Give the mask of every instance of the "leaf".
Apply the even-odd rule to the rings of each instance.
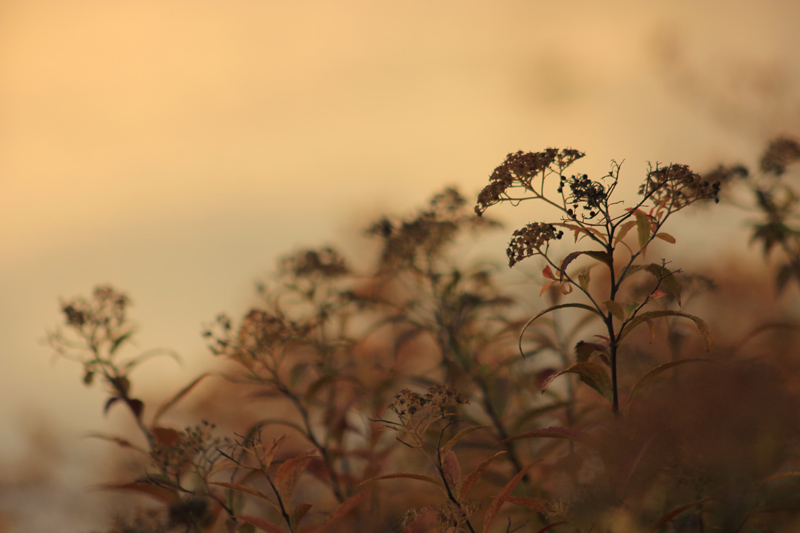
[[[568,265],[574,260],[581,255],[587,255],[600,262],[608,265],[611,259],[608,253],[596,251],[578,251],[568,254],[563,260],[559,269],[560,272],[559,281],[564,281],[564,279]]]
[[[546,265],[542,272],[543,276],[547,279],[552,280],[556,280],[556,279],[549,265]]]
[[[135,492],[150,496],[163,503],[168,504],[174,504],[180,502],[180,498],[177,491],[148,482],[144,481],[135,481],[130,483],[118,484],[110,484],[100,485],[99,488],[110,490],[121,490]]]
[[[690,358],[670,362],[660,365],[650,371],[641,378],[639,380],[632,389],[625,403],[625,412],[627,413],[634,398],[639,392],[654,382],[658,375],[669,369],[686,363],[697,362],[714,362],[704,358]]]
[[[542,289],[540,291],[539,296],[541,296],[543,294],[551,287],[557,282],[555,281],[551,281],[543,285]]]
[[[103,414],[106,416],[111,406],[119,400],[122,398],[116,397],[111,397],[106,403],[103,410]]]
[[[652,263],[645,266],[645,270],[654,276],[659,283],[659,287],[663,287],[667,292],[675,298],[679,306],[681,305],[681,285],[674,273],[662,265],[660,264]]]
[[[771,475],[761,481],[758,485],[762,485],[773,481],[793,477],[800,477],[800,471],[786,471],[788,472],[783,472]]]
[[[679,507],[667,513],[657,520],[650,528],[653,531],[657,531],[663,526],[685,511],[695,506],[711,500],[714,498],[707,497],[696,501],[690,504]]]
[[[606,307],[611,314],[621,322],[624,322],[626,316],[625,311],[621,305],[613,300],[608,300],[610,301],[603,302]]]
[[[572,308],[570,307],[585,309],[603,318],[603,315],[596,309],[585,304],[575,303],[567,303],[553,306],[541,312],[529,320],[523,327],[520,333],[519,338],[518,345],[520,353],[524,355],[522,348],[522,342],[524,334],[527,329],[534,321],[548,313],[563,308]]]
[[[597,343],[591,343],[583,341],[579,341],[575,346],[576,358],[576,362],[584,362],[589,361],[592,355],[598,352],[607,356],[608,352],[608,345]]]
[[[638,224],[635,220],[631,220],[624,223],[619,226],[619,231],[615,238],[615,244],[618,243],[626,236],[630,229],[631,229]]]
[[[290,518],[290,522],[292,530],[296,531],[300,523],[307,513],[312,506],[312,504],[306,503],[300,503],[292,509]]]
[[[501,491],[494,499],[488,508],[485,515],[483,527],[483,532],[488,533],[489,529],[505,500],[531,467],[539,461],[534,462],[529,464],[520,471]]]
[[[388,474],[371,478],[360,483],[359,486],[368,483],[381,480],[394,479],[411,479],[423,481],[433,484],[442,490],[441,484],[435,479],[429,476],[418,474],[403,472],[398,473]]]
[[[130,330],[121,335],[115,339],[109,351],[109,355],[113,355],[124,342],[128,339],[134,334],[134,330]]]
[[[316,451],[312,451],[307,453],[290,458],[281,464],[275,475],[275,483],[281,499],[285,502],[291,502],[297,482],[300,476],[305,470],[309,462],[314,458]]]
[[[442,470],[446,481],[450,487],[455,488],[459,487],[461,480],[461,469],[456,455],[452,450],[448,450],[445,454],[440,454]]]
[[[261,469],[265,471],[271,466],[274,456],[278,449],[285,440],[287,435],[283,435],[273,442],[272,446],[267,449],[264,454],[260,457]]]
[[[644,313],[637,316],[627,323],[620,333],[617,340],[620,341],[635,328],[642,323],[657,318],[668,316],[677,316],[687,318],[695,322],[698,329],[703,336],[706,342],[707,350],[711,350],[712,342],[711,331],[707,324],[700,318],[680,311],[672,310],[658,310]]]
[[[144,403],[140,400],[136,399],[125,399],[126,403],[136,418],[140,421],[144,407]]]
[[[474,485],[482,473],[496,457],[508,453],[505,451],[500,451],[480,463],[476,467],[464,480],[459,490],[459,500],[462,500],[468,497]]]
[[[655,233],[655,237],[665,241],[671,244],[675,244],[676,243],[676,239],[671,235],[667,233],[661,232],[656,234]]]
[[[88,386],[92,384],[95,373],[93,370],[87,370],[85,374],[83,379],[83,383]]]
[[[591,273],[591,268],[586,268],[578,274],[578,283],[581,288],[585,291],[587,291],[589,285]]]
[[[236,518],[247,523],[252,525],[259,529],[268,533],[285,533],[285,531],[280,527],[274,524],[263,519],[251,516],[243,515],[237,515]]]
[[[486,425],[482,425],[480,426],[472,426],[464,429],[460,431],[450,439],[448,441],[441,449],[441,453],[446,453],[459,441],[468,434],[478,430],[491,428],[494,426]]]
[[[536,533],[545,533],[551,529],[560,525],[562,525],[568,523],[567,521],[560,521],[562,522],[558,522],[551,524],[550,524],[537,531]]]
[[[149,451],[141,447],[137,446],[133,444],[129,441],[125,439],[118,437],[95,433],[96,434],[91,434],[85,436],[88,438],[95,438],[112,442],[118,445],[123,448],[130,448],[149,456]]]
[[[345,516],[365,498],[372,493],[372,490],[367,490],[359,493],[347,499],[337,506],[328,516],[326,520],[315,533],[324,533],[327,529],[331,527]]]
[[[517,440],[532,438],[557,438],[578,441],[585,441],[586,437],[584,433],[573,429],[561,427],[550,427],[546,428],[540,428],[518,435],[513,436],[497,443],[501,444]]]
[[[200,382],[211,374],[209,373],[203,373],[179,391],[170,399],[161,405],[157,410],[153,418],[151,425],[156,425],[163,414],[177,403],[184,397]]]
[[[542,498],[530,497],[518,497],[506,496],[504,501],[527,508],[528,509],[544,514],[549,514],[550,510],[548,502]]]
[[[636,219],[639,249],[643,251],[650,239],[652,227],[650,219],[647,214],[642,211],[637,209],[634,214]]]
[[[559,376],[566,373],[574,373],[578,375],[580,380],[592,388],[604,397],[610,402],[613,401],[613,393],[611,380],[603,366],[593,362],[583,362],[572,365],[564,370],[552,375],[546,379],[542,387],[543,394],[552,381]]]
[[[279,511],[281,510],[279,505],[271,498],[267,495],[248,485],[235,483],[219,482],[209,482],[209,484],[218,486],[255,496],[258,498],[267,502]]]

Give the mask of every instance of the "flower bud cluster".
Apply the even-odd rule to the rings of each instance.
[[[674,164],[669,166],[651,170],[648,174],[644,184],[639,188],[639,193],[645,196],[649,196],[657,205],[663,206],[671,210],[676,210],[685,207],[698,200],[711,199],[718,203],[719,199],[720,181],[712,182],[705,180],[699,175],[690,170],[687,165]]]
[[[534,222],[536,223],[531,223],[520,229],[514,231],[511,241],[507,249],[507,254],[509,258],[509,266],[512,267],[521,260],[531,256],[541,254],[541,248],[551,240],[560,240],[563,236],[563,231],[558,230],[554,225],[550,224]]]

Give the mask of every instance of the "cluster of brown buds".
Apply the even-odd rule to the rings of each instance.
[[[402,426],[417,414],[421,418],[425,418],[431,421],[455,415],[453,408],[458,405],[468,404],[469,400],[461,394],[451,385],[436,384],[430,387],[425,394],[420,394],[405,388],[396,394],[394,400],[388,407],[399,417]]]
[[[560,240],[563,236],[563,231],[558,230],[554,225],[544,223],[534,222],[514,231],[511,241],[507,249],[507,254],[509,258],[509,266],[512,267],[521,260],[534,255],[539,255],[543,253],[541,249],[544,246],[551,240]]]
[[[125,322],[126,309],[130,302],[127,296],[108,286],[97,286],[93,294],[93,301],[89,301],[84,298],[77,298],[61,306],[68,325],[80,329],[86,325],[102,326],[109,329],[113,329]]]
[[[286,257],[281,260],[280,267],[281,272],[298,278],[316,276],[324,278],[331,278],[340,277],[349,273],[349,270],[343,257],[335,250],[329,247],[324,247],[317,250],[303,250],[293,255]]]
[[[655,204],[672,211],[683,208],[698,200],[713,199],[717,204],[719,200],[720,181],[716,181],[712,183],[693,172],[687,165],[674,164],[666,167],[656,168],[649,171],[644,184],[640,186],[639,193],[652,199]]]

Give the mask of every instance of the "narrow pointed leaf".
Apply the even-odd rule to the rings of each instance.
[[[197,384],[210,375],[209,373],[203,373],[192,381],[159,407],[154,416],[151,424],[156,425],[163,414],[175,405],[193,389]]]
[[[498,444],[502,444],[516,440],[535,438],[557,438],[578,441],[585,441],[586,437],[584,433],[573,429],[561,427],[550,427],[546,428],[540,428],[521,434],[510,437],[498,443]]]
[[[658,310],[644,313],[637,316],[627,323],[618,336],[618,341],[620,341],[634,329],[641,324],[656,318],[668,316],[675,316],[687,318],[693,321],[704,338],[707,346],[707,350],[711,350],[712,342],[711,331],[707,324],[700,318],[680,311],[672,310]]]
[[[530,497],[518,497],[506,496],[504,501],[527,508],[540,513],[547,514],[551,511],[548,502],[542,498]]]
[[[441,460],[441,465],[445,479],[450,487],[457,489],[461,482],[461,468],[457,456],[452,450],[448,450],[445,454],[440,454]]]
[[[299,525],[304,517],[312,506],[312,504],[306,503],[300,503],[293,508],[291,512],[290,521],[293,530],[296,531]]]
[[[713,362],[712,360],[703,358],[690,358],[670,362],[660,365],[650,371],[641,378],[639,380],[632,389],[626,401],[625,406],[626,413],[630,409],[630,405],[637,394],[654,382],[660,374],[669,369],[683,364],[697,362]]]
[[[372,490],[366,490],[355,495],[347,499],[337,506],[328,516],[326,520],[315,533],[323,533],[343,518],[365,498],[372,493]]]
[[[450,439],[448,441],[442,448],[441,454],[446,454],[453,446],[463,438],[469,434],[475,431],[483,429],[489,429],[493,427],[488,425],[484,425],[480,426],[472,426],[464,429],[460,431]]]
[[[566,524],[569,522],[565,521],[560,521],[562,522],[558,522],[551,524],[550,524],[537,531],[536,533],[545,533],[553,528],[554,528],[560,525]]]
[[[660,232],[655,235],[655,237],[665,241],[669,243],[674,244],[676,243],[676,238],[671,235],[667,233],[661,232]]]
[[[463,500],[468,497],[473,487],[483,472],[495,458],[508,453],[504,451],[500,451],[480,463],[476,467],[464,480],[459,490],[459,499]]]
[[[559,281],[563,281],[566,274],[566,270],[570,263],[581,255],[587,255],[600,262],[605,264],[609,264],[609,256],[606,252],[593,251],[579,251],[568,254],[563,260],[559,268],[560,274]]]
[[[254,526],[260,530],[264,531],[268,533],[285,533],[284,529],[264,519],[256,517],[244,515],[240,515],[236,517],[236,518]]]
[[[483,525],[483,532],[488,533],[489,529],[505,500],[511,493],[530,468],[539,461],[534,462],[529,464],[520,471],[501,491],[493,500],[486,512]]]
[[[209,482],[209,484],[226,488],[247,494],[254,496],[262,500],[267,502],[277,510],[280,511],[280,506],[269,496],[248,485],[235,483],[219,482]]]
[[[681,305],[681,285],[674,273],[660,264],[652,263],[645,266],[645,270],[654,276],[659,282],[659,287],[664,289],[669,294],[675,298],[679,306]]]
[[[696,501],[690,504],[679,507],[667,513],[657,520],[650,528],[653,531],[657,531],[663,526],[671,521],[679,515],[691,508],[713,499],[714,498],[707,497]]]
[[[578,308],[587,310],[603,318],[603,315],[596,309],[585,304],[575,303],[567,303],[553,306],[541,312],[529,320],[523,327],[520,333],[518,345],[520,353],[524,356],[524,352],[522,348],[522,342],[524,334],[528,327],[537,319],[555,310],[566,308]]]
[[[99,488],[110,490],[121,490],[135,492],[149,496],[163,503],[170,504],[174,504],[179,502],[180,498],[177,491],[151,483],[144,481],[135,481],[135,482],[120,484],[110,484],[100,485]]]
[[[634,220],[629,220],[619,226],[618,231],[615,238],[615,244],[620,242],[627,234],[633,227],[637,225],[637,222]]]
[[[394,479],[410,479],[428,482],[436,486],[441,490],[443,490],[440,482],[429,476],[418,474],[403,472],[398,473],[388,474],[371,478],[360,483],[359,485],[381,480]]]

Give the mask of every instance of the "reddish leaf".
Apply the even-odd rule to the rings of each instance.
[[[480,463],[465,479],[459,491],[459,499],[463,500],[463,499],[468,497],[474,485],[482,473],[495,458],[506,453],[505,450],[497,453]]]
[[[173,447],[180,439],[180,433],[174,429],[162,427],[153,427],[149,430],[157,443],[166,447]]]
[[[300,523],[307,513],[312,506],[312,504],[306,503],[300,503],[292,509],[290,520],[291,526],[294,531],[296,531]]]
[[[450,487],[457,488],[461,481],[461,469],[456,454],[451,450],[449,450],[440,455],[441,459],[441,465],[445,479]]]
[[[518,497],[506,496],[504,501],[527,508],[534,511],[545,514],[549,514],[550,510],[549,505],[547,501],[543,499],[534,497]]]
[[[100,485],[100,488],[114,490],[122,490],[135,492],[150,496],[163,503],[168,504],[178,503],[180,499],[177,491],[148,482],[144,481],[136,481],[131,483],[119,484],[112,484]]]
[[[483,531],[488,533],[489,528],[494,520],[505,500],[528,471],[535,463],[540,461],[536,461],[528,465],[521,470],[501,491],[494,499],[487,510],[484,518]]]
[[[543,294],[551,287],[557,282],[555,281],[550,281],[544,285],[540,291],[539,296],[540,296]]]
[[[324,533],[329,528],[344,517],[366,497],[371,494],[372,490],[368,490],[357,494],[349,498],[340,504],[330,513],[325,521],[315,533]]]
[[[448,452],[455,444],[468,434],[478,430],[491,428],[494,426],[485,425],[480,426],[472,426],[460,431],[447,442],[441,449],[443,454]]]
[[[272,523],[260,518],[250,516],[242,515],[238,515],[236,518],[247,523],[252,525],[259,529],[268,533],[285,533],[285,531],[280,527]]]
[[[516,440],[531,438],[560,438],[578,441],[585,441],[586,437],[585,434],[579,431],[567,428],[559,427],[550,427],[546,428],[540,428],[521,434],[510,437],[498,443],[501,444]]]
[[[548,265],[543,269],[542,273],[545,278],[551,280],[556,280],[556,279],[549,265]]]
[[[566,521],[562,521],[560,522],[554,523],[544,527],[536,532],[537,533],[544,533],[555,527],[569,523]]]
[[[576,252],[573,252],[567,255],[562,262],[559,269],[560,271],[559,281],[563,281],[566,274],[566,270],[570,263],[578,257],[585,254],[602,263],[607,264],[609,263],[609,256],[606,252],[590,251],[580,251]]]
[[[226,488],[255,496],[267,502],[279,511],[281,510],[279,505],[271,498],[265,494],[250,486],[242,484],[222,482],[209,482],[209,484]]]
[[[690,504],[679,507],[667,513],[657,520],[650,528],[653,531],[657,531],[663,526],[687,510],[695,506],[714,499],[709,497],[698,500]]]
[[[309,462],[313,459],[316,452],[313,451],[294,457],[285,461],[278,469],[275,476],[275,482],[281,499],[288,504],[292,500],[297,482],[300,476],[305,470]]]

